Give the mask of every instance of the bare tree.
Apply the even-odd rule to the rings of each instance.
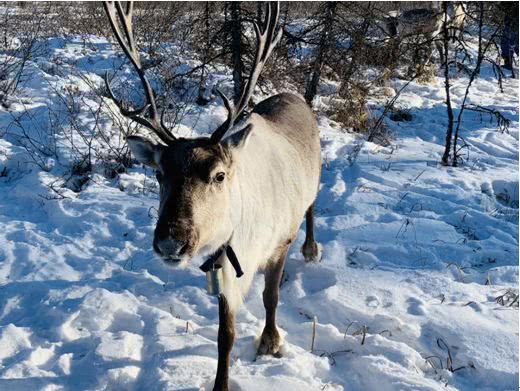
[[[6,6],[2,7],[0,13],[0,104],[5,106],[7,98],[15,93],[21,83],[27,75],[24,74],[25,67],[30,58],[35,55],[37,51],[42,49],[44,45],[39,40],[51,31],[47,25],[49,21],[48,15],[51,9],[50,4],[40,3],[30,3],[21,7]],[[36,12],[42,17],[36,18],[33,17]]]
[[[317,92],[323,65],[326,57],[333,44],[332,33],[334,25],[337,7],[337,2],[330,1],[325,3],[320,13],[322,13],[320,23],[319,43],[315,49],[315,56],[304,95],[306,101],[309,106],[312,106],[312,102]]]
[[[443,49],[445,54],[444,57],[447,61],[443,64],[444,66],[445,92],[446,96],[446,106],[447,110],[448,122],[446,133],[445,144],[445,150],[442,159],[442,165],[448,165],[452,139],[453,129],[453,124],[454,118],[451,100],[450,91],[449,64],[447,60],[449,51],[449,45],[450,41],[448,33],[448,20],[447,5],[446,1],[443,5],[444,18],[442,39],[443,45]]]
[[[227,6],[229,10],[230,17],[229,26],[231,34],[231,51],[233,72],[234,92],[234,99],[236,102],[239,98],[243,83],[243,79],[244,65],[242,59],[243,50],[242,39],[242,30],[241,7],[241,2],[228,2]]]
[[[466,145],[459,147],[457,142],[462,138],[459,134],[461,127],[463,114],[467,107],[467,101],[473,82],[480,74],[482,64],[485,59],[488,51],[494,42],[500,29],[499,25],[491,31],[486,31],[486,26],[483,24],[486,17],[486,11],[491,12],[494,8],[485,5],[482,1],[477,4],[476,18],[478,31],[478,49],[475,64],[470,72],[463,99],[458,112],[456,121],[454,122],[454,116],[449,93],[449,64],[446,62],[445,71],[445,81],[447,100],[448,125],[445,144],[445,150],[442,159],[442,164],[449,165],[450,151],[452,155],[451,165],[455,167],[459,165],[461,149]],[[444,31],[444,46],[447,56],[449,47],[448,44],[449,38],[447,28],[446,18],[445,16]],[[457,124],[453,133],[454,123]]]

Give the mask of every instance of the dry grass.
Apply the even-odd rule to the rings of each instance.
[[[495,298],[495,302],[505,307],[519,308],[519,291],[511,288],[504,291],[506,292],[500,295]]]
[[[348,88],[344,88],[341,94],[342,99],[333,101],[330,107],[328,114],[331,119],[341,124],[346,128],[350,129],[354,132],[359,133],[366,133],[370,127],[370,114],[367,107],[368,91],[360,85],[352,84]]]
[[[435,82],[435,78],[437,73],[437,68],[436,64],[431,63],[423,65],[419,65],[417,69],[417,75],[418,73],[417,79],[416,79],[419,84],[432,84]]]

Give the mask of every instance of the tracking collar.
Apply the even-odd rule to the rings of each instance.
[[[236,273],[236,277],[239,278],[244,274],[241,267],[238,259],[233,249],[228,243],[221,247],[202,264],[200,268],[203,272],[207,272],[211,271],[215,269],[215,264],[225,250],[226,255],[234,269]]]

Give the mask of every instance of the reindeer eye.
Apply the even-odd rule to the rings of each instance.
[[[215,177],[215,181],[219,183],[223,182],[225,178],[225,173],[223,172],[218,172]]]

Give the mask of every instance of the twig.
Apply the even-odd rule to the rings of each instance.
[[[312,337],[311,346],[311,352],[314,352],[314,350],[316,334],[317,320],[317,316],[314,316],[313,319]]]
[[[474,111],[477,112],[487,114],[495,118],[498,127],[498,131],[502,133],[509,133],[510,120],[508,119],[502,114],[497,110],[480,106],[480,105],[470,104],[466,106],[466,110]]]

